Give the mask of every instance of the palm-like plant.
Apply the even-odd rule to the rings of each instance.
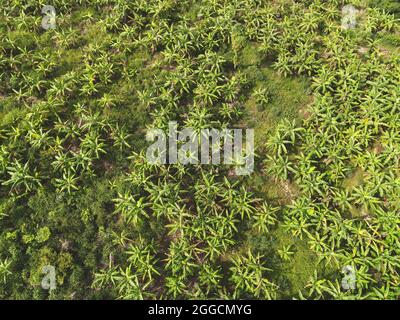
[[[258,255],[254,256],[249,250],[246,256],[236,256],[232,257],[232,261],[233,265],[230,269],[232,274],[230,278],[235,287],[234,294],[234,298],[239,298],[244,294],[248,294],[257,298],[272,299],[275,295],[276,286],[264,276],[265,271],[271,270],[263,266],[261,262],[262,256]]]
[[[266,203],[263,203],[262,206],[257,208],[253,216],[252,215],[253,222],[254,220],[253,225],[257,230],[260,233],[264,234],[268,233],[270,228],[276,224],[277,220],[276,213],[279,209],[271,206]]]
[[[138,197],[138,200],[136,200],[136,197],[127,192],[123,194],[118,193],[118,198],[114,199],[114,201],[116,204],[116,208],[115,212],[122,214],[128,223],[132,223],[135,227],[141,222],[143,217],[149,217],[145,209],[149,206],[145,201],[146,199],[143,197]]]
[[[54,183],[58,191],[62,193],[62,192],[66,191],[69,195],[74,191],[79,190],[77,183],[78,177],[76,177],[74,173],[70,170],[68,170],[63,172],[63,175],[61,179],[56,178]]]
[[[3,283],[6,283],[9,276],[12,275],[11,268],[12,260],[5,258],[7,259],[1,260],[0,261],[0,278],[2,279]]]
[[[9,174],[10,178],[1,184],[6,186],[11,185],[11,191],[16,191],[17,193],[21,191],[25,193],[29,192],[35,188],[42,186],[40,180],[39,175],[36,171],[31,175],[28,162],[23,165],[17,159],[13,164],[7,167],[7,173]]]

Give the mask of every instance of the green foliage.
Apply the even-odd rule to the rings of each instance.
[[[40,8],[29,1],[6,0],[1,9],[4,17],[0,25],[0,297],[11,299],[93,299],[216,298],[265,299],[288,298],[331,299],[399,299],[399,269],[399,122],[399,82],[398,21],[391,13],[399,12],[397,1],[371,1],[371,7],[363,7],[362,1],[352,2],[363,10],[358,29],[342,30],[339,2],[304,1],[142,0],[128,1],[112,0],[88,2],[56,1],[57,29],[42,30]],[[256,129],[257,159],[255,177],[238,177],[233,174],[234,166],[154,165],[147,162],[145,132],[149,128],[167,129],[169,121],[176,121],[179,128],[192,127],[197,131],[207,128],[251,127]],[[345,291],[340,287],[341,267],[351,264],[357,272],[357,290]],[[55,266],[57,288],[49,292],[40,287],[44,266]]]
[[[369,0],[369,4],[370,6],[379,8],[384,10],[387,12],[393,13],[400,14],[400,4],[398,1],[394,0]]]

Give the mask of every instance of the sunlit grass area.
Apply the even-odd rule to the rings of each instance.
[[[34,0],[4,0],[0,24],[0,299],[399,299],[400,276],[399,162],[400,148],[400,30],[398,1],[346,1],[236,0],[117,0],[83,1],[56,0],[45,10]],[[254,150],[247,151],[246,156],[227,163],[175,163],[170,153],[164,162],[150,162],[148,152],[152,142],[150,132],[167,132],[173,122],[180,131],[191,129],[193,133],[239,129],[254,132]],[[243,176],[238,169],[242,160],[254,158],[254,167]],[[224,141],[212,144],[222,154]],[[244,140],[240,155],[252,141]]]

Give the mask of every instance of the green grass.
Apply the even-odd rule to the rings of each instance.
[[[258,105],[255,98],[250,97],[245,104],[246,116],[244,122],[244,127],[255,129],[255,145],[256,153],[265,155],[264,147],[268,137],[275,129],[280,120],[285,118],[300,121],[307,113],[307,107],[312,102],[312,97],[309,93],[309,80],[303,77],[298,77],[286,78],[277,73],[272,67],[264,66],[258,68],[248,68],[247,72],[252,73],[254,78],[256,78],[254,89],[259,88],[266,88],[271,94],[270,102],[263,109]],[[282,186],[269,178],[262,172],[262,159],[257,159],[256,168],[255,172],[250,177],[249,184],[255,190],[257,190],[257,195],[262,196],[269,200],[273,200],[280,204],[287,203],[289,199],[285,199],[285,193],[282,188]],[[296,193],[296,187],[290,185],[291,192]]]
[[[286,231],[279,225],[276,229],[265,235],[250,233],[248,238],[247,245],[254,251],[264,255],[265,264],[272,270],[271,275],[275,281],[274,282],[280,284],[279,295],[279,299],[289,299],[298,295],[299,290],[303,289],[316,269],[322,273],[322,267],[317,265],[318,260],[316,254],[310,249],[306,240],[295,237]],[[278,254],[278,250],[291,244],[291,251],[294,252],[289,261],[283,261]]]
[[[258,53],[254,45],[248,45],[243,49],[240,60],[242,65],[247,66],[245,73],[249,82],[253,85],[245,105],[246,115],[242,125],[248,128],[255,128],[255,142],[256,150],[263,150],[268,136],[276,127],[280,120],[284,118],[300,121],[307,113],[307,108],[312,100],[309,90],[309,80],[304,77],[295,77],[285,78],[271,67],[261,63],[263,57]],[[303,289],[317,267],[317,257],[311,250],[306,241],[294,237],[283,229],[278,222],[277,229],[266,235],[249,233],[247,246],[265,255],[266,264],[271,266],[273,275],[281,287],[279,291],[280,298],[286,298],[297,296],[299,290]],[[256,194],[260,198],[279,205],[290,203],[291,198],[281,185],[263,173],[261,158],[255,171],[246,182]],[[265,88],[270,95],[269,103],[262,107],[251,94],[255,89]],[[282,261],[278,255],[278,250],[290,244],[294,253],[290,261]],[[295,185],[286,185],[294,197],[297,192]],[[265,155],[265,151],[259,153]]]

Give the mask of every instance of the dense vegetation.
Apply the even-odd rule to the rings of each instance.
[[[350,299],[398,299],[400,294],[400,171],[400,27],[397,19],[400,7],[398,1],[238,0],[56,0],[51,3],[27,0],[3,0],[0,31],[0,297],[14,299],[148,299],[155,298]],[[256,128],[256,170],[251,176],[234,176],[232,166],[194,165],[151,165],[145,160],[147,128],[167,129],[169,121],[177,121],[181,128]],[[359,8],[356,30],[342,30],[341,7],[350,3]],[[41,288],[42,266],[55,265],[58,288],[48,291]],[[55,6],[57,26],[53,31],[41,28],[43,4]],[[344,265],[356,269],[356,290],[344,290],[340,285]]]

